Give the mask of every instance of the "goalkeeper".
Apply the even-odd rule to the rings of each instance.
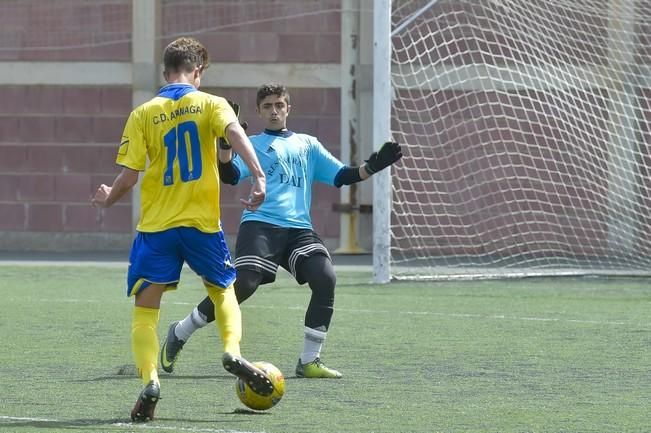
[[[265,124],[263,133],[249,137],[267,178],[267,197],[257,211],[244,210],[237,238],[234,265],[238,274],[234,285],[237,299],[240,304],[250,297],[260,285],[273,282],[279,265],[291,273],[299,284],[308,283],[312,293],[304,321],[304,345],[296,367],[296,376],[310,378],[339,378],[343,375],[337,370],[326,367],[319,357],[333,316],[336,278],[330,256],[322,241],[312,227],[310,213],[313,182],[319,182],[338,187],[362,181],[400,159],[402,155],[399,143],[387,142],[361,166],[346,166],[327,151],[316,138],[287,129],[287,119],[291,109],[289,92],[282,84],[264,84],[257,90],[256,111]],[[206,297],[184,320],[171,323],[166,340],[162,346],[160,354],[162,369],[172,372],[180,351],[193,332],[214,320],[214,309],[210,298]],[[251,172],[238,155],[231,159],[229,146],[222,142],[220,152],[220,177],[223,182],[235,185],[250,177]]]

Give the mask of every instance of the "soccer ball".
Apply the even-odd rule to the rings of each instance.
[[[259,361],[252,363],[265,372],[270,378],[274,387],[274,391],[269,396],[263,396],[254,392],[243,380],[238,378],[235,385],[237,395],[241,402],[248,407],[255,410],[267,410],[274,406],[280,401],[284,394],[285,388],[285,381],[282,372],[272,364],[268,362]]]

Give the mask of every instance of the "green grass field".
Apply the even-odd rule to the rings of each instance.
[[[244,325],[243,353],[251,360],[269,360],[286,374],[286,397],[275,407],[261,414],[244,411],[234,392],[235,379],[220,368],[221,346],[213,325],[202,330],[186,345],[174,375],[161,375],[162,397],[153,423],[132,425],[128,415],[142,384],[123,367],[131,362],[129,337],[132,301],[124,298],[124,266],[0,265],[2,347],[0,351],[0,432],[250,432],[284,433],[303,432],[600,432],[648,432],[651,428],[651,287],[647,279],[531,279],[499,281],[369,284],[370,275],[362,272],[340,272],[335,315],[323,355],[326,362],[344,373],[342,380],[310,380],[294,378],[293,370],[302,345],[303,314],[310,292],[283,275],[275,284],[261,287],[256,295],[242,306]],[[185,270],[179,290],[164,295],[159,336],[163,339],[170,321],[182,318],[205,293],[197,277]]]

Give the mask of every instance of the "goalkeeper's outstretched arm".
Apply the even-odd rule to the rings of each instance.
[[[362,166],[346,166],[341,169],[335,178],[335,186],[340,187],[344,185],[348,185],[362,181],[399,160],[402,156],[400,144],[393,142],[385,142],[379,150],[372,153]]]

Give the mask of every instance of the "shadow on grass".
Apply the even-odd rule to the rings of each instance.
[[[103,376],[83,379],[73,379],[68,382],[85,383],[117,380],[132,379],[138,378],[135,367],[126,364],[117,367],[114,373]],[[174,380],[200,380],[213,379],[217,380],[226,379],[231,379],[234,377],[228,373],[220,374],[194,375],[187,375],[171,374],[159,371],[160,377],[163,381]],[[288,380],[300,379],[297,377],[292,376],[284,378]]]
[[[234,376],[224,375],[161,375],[160,377],[162,381],[175,380],[196,380],[217,379],[215,380],[224,379],[230,379]],[[117,375],[108,375],[106,376],[102,376],[84,379],[74,379],[69,381],[71,382],[84,383],[119,380],[131,380],[138,379],[136,375],[131,376]]]
[[[139,377],[136,370],[135,366],[128,364],[116,366],[112,373],[102,376],[91,378],[70,380],[70,382],[76,382],[80,383],[108,381],[128,379],[131,380]],[[166,381],[170,379],[177,380],[200,380],[211,379],[230,378],[231,376],[225,373],[222,375],[186,375],[170,374],[163,372],[159,372],[160,378]]]

